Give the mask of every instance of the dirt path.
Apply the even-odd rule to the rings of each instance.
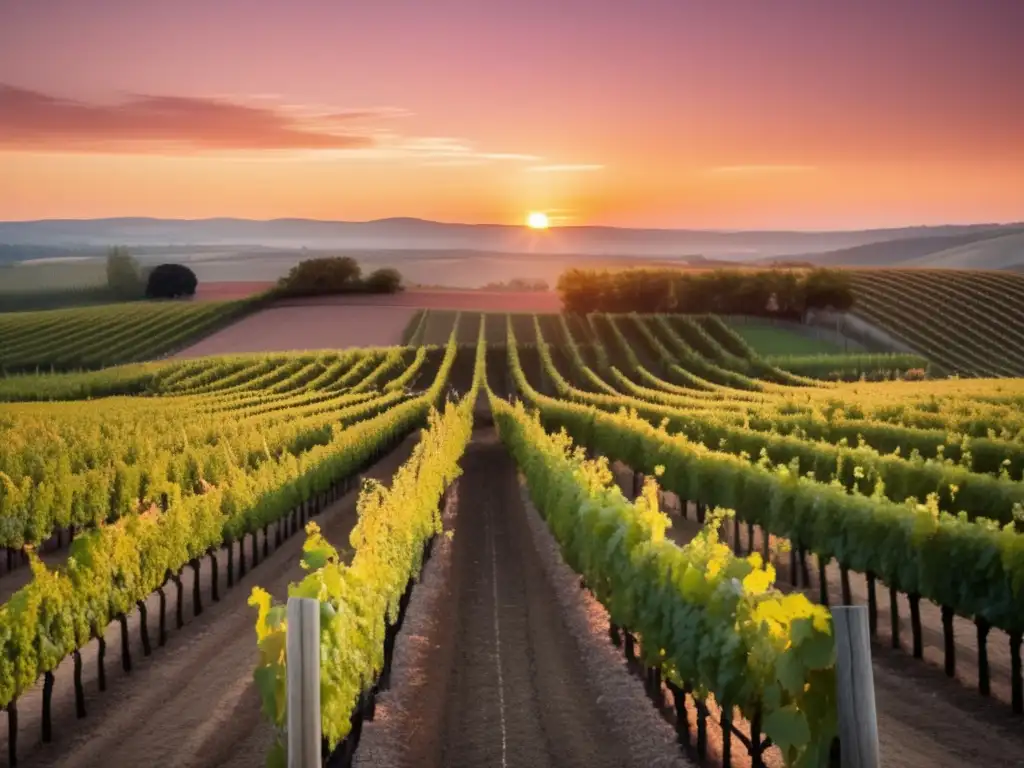
[[[292,305],[307,306],[319,304],[337,304],[371,306],[393,306],[471,311],[556,313],[561,311],[561,302],[558,294],[553,291],[539,292],[491,291],[472,289],[421,289],[412,288],[397,294],[349,294],[280,300],[276,306]],[[213,282],[201,281],[195,297],[196,301],[217,301],[241,299],[272,288],[276,283],[255,281]]]
[[[620,742],[610,736],[611,729],[586,682],[585,672],[574,641],[534,548],[520,497],[514,464],[491,430],[478,431],[464,462],[465,473],[460,482],[459,519],[454,538],[451,569],[444,600],[446,618],[428,637],[432,650],[425,665],[427,682],[413,712],[418,726],[407,729],[406,766],[451,768],[482,766],[596,768],[627,765]]]
[[[878,633],[872,652],[880,744],[884,768],[962,768],[966,766],[1024,766],[1024,729],[1019,718],[1013,716],[1006,702],[981,697],[968,683],[970,669],[975,669],[973,637],[966,631],[957,632],[957,653],[963,678],[955,681],[944,676],[941,666],[943,642],[938,608],[921,604],[925,658],[935,664],[913,659],[909,652],[911,633],[906,599],[901,600],[902,651],[890,648],[889,601],[887,588],[876,587],[878,598]],[[691,540],[700,528],[691,504],[686,518],[680,516],[678,498],[667,493],[665,508],[674,524],[667,534],[681,546]],[[990,642],[994,695],[997,691],[997,675],[1008,675],[1009,660],[1000,658],[994,630]],[[842,604],[839,570],[834,563],[827,569],[831,604]],[[851,595],[855,604],[867,604],[865,579],[851,574]],[[779,588],[788,591],[789,579],[788,556],[774,558]],[[617,463],[615,475],[625,495],[632,495],[632,472]],[[805,592],[814,601],[818,597],[817,566],[811,562],[812,587]],[[742,552],[749,549],[745,524],[741,529]],[[732,523],[726,525],[725,540],[732,544]],[[759,530],[754,537],[755,550],[760,550],[761,541]],[[998,681],[999,690],[1009,685],[1007,676]]]
[[[186,359],[210,355],[351,348],[397,345],[401,343],[401,335],[415,311],[412,307],[333,304],[275,306],[249,315],[172,356],[172,359]]]
[[[246,604],[253,586],[262,586],[280,600],[286,597],[288,583],[303,578],[299,560],[304,536],[296,535],[285,541],[229,591],[225,589],[226,556],[220,560],[220,602],[210,602],[209,567],[202,572],[204,611],[179,631],[171,631],[165,648],[154,648],[153,656],[143,657],[139,640],[137,611],[130,619],[134,671],[126,676],[120,668],[120,630],[116,622],[107,633],[107,692],[98,692],[95,642],[82,652],[88,717],[76,722],[70,661],[57,669],[57,685],[54,692],[54,742],[44,746],[39,740],[40,685],[19,702],[19,765],[82,768],[89,766],[233,766],[249,768],[262,765],[273,733],[260,713],[260,703],[251,678],[256,659],[253,609]],[[315,518],[329,540],[341,549],[347,547],[348,534],[356,520],[356,492],[352,491]],[[364,475],[387,481],[410,453],[417,437],[411,436]],[[150,599],[150,636],[155,640],[157,598]],[[191,617],[191,580],[185,580],[187,617]],[[169,626],[173,626],[173,587],[169,591]],[[6,766],[6,750],[0,758]]]

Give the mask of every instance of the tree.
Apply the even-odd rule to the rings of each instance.
[[[603,291],[606,285],[612,282],[612,277],[608,272],[601,273],[591,270],[572,268],[561,274],[557,284],[557,289],[560,295],[564,312],[571,313],[586,314],[590,312],[604,310],[606,306],[604,300]]]
[[[848,274],[838,270],[746,269],[689,270],[674,268],[639,268],[612,272],[578,268],[565,271],[557,281],[564,311],[580,313],[595,312],[679,312],[695,314],[749,315],[801,319],[807,309],[828,308],[844,311],[853,306],[854,298]]]
[[[136,299],[142,297],[144,290],[144,283],[138,263],[125,247],[111,247],[108,252],[106,268],[108,287],[117,298],[126,299]]]
[[[831,309],[837,311],[847,311],[853,307],[855,300],[851,280],[848,273],[839,270],[827,269],[816,269],[809,272],[806,277],[804,283],[805,305],[806,309]]]
[[[327,257],[306,260],[302,261],[290,270],[289,274],[278,282],[277,292],[280,296],[306,296],[360,292],[364,286],[360,279],[361,271],[357,262],[349,257]]]
[[[185,266],[177,264],[163,264],[154,268],[149,275],[146,290],[146,297],[151,299],[166,298],[177,298],[183,296],[194,296],[198,282],[197,278],[193,271]]]
[[[376,270],[369,275],[363,282],[366,291],[373,293],[396,293],[402,290],[402,277],[398,270],[389,267]]]

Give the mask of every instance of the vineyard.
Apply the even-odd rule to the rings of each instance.
[[[190,342],[234,321],[257,306],[257,299],[243,301],[190,304],[141,302],[82,308],[0,314],[0,372],[15,373],[36,370],[58,371],[96,369],[137,361],[149,360],[176,351]]]
[[[285,765],[288,722],[285,600],[293,596],[320,601],[320,702],[325,765],[820,766],[835,764],[838,742],[836,645],[830,606],[868,606],[882,756],[885,766],[1024,765],[1022,646],[1024,607],[1024,379],[947,379],[930,368],[1019,376],[1011,304],[999,309],[999,337],[970,302],[985,295],[950,285],[947,330],[963,342],[912,345],[928,357],[851,353],[813,344],[794,347],[776,330],[754,332],[711,314],[491,314],[422,310],[409,320],[401,346],[147,362],[247,310],[242,303],[88,309],[0,317],[0,493],[0,696],[7,722],[4,765]],[[916,316],[917,304],[902,299],[863,303],[863,313],[887,328],[883,305]],[[901,272],[857,290],[901,293]],[[893,318],[910,340],[916,325]]]
[[[857,302],[856,313],[883,329],[951,374],[1011,377],[1024,375],[1024,275],[1008,271],[925,269],[850,269]]]

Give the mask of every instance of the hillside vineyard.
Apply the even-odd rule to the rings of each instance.
[[[900,766],[998,764],[1006,754],[1024,754],[1021,645],[1024,628],[1024,383],[1021,379],[827,380],[831,368],[760,355],[726,318],[662,314],[518,315],[422,312],[411,321],[402,347],[230,356],[101,367],[103,363],[149,359],[202,326],[236,316],[238,306],[210,304],[154,316],[145,332],[129,308],[117,308],[79,333],[57,334],[59,312],[0,317],[1,357],[10,370],[63,369],[0,378],[0,590],[0,701],[7,713],[6,765],[107,764],[286,765],[285,599],[299,595],[321,601],[321,703],[325,761],[354,766],[386,753],[401,765],[483,764],[644,765],[696,757],[719,765],[826,766],[837,754],[836,655],[830,605],[867,604],[876,646],[902,655],[876,661],[882,742]],[[1019,376],[1013,325],[1004,324],[1005,348],[980,324],[957,323],[956,283],[928,282],[966,343],[933,354],[862,357],[849,370],[902,374],[930,363]],[[964,745],[948,721],[923,715],[912,729],[891,700],[910,685],[921,704],[993,723],[988,743]],[[878,301],[904,277],[867,279]],[[633,675],[612,695],[603,676],[618,670]],[[863,312],[883,321],[882,305],[867,297]],[[1008,350],[994,359],[985,344]]]

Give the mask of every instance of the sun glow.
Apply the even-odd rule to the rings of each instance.
[[[527,217],[527,226],[532,229],[547,229],[549,226],[549,218],[544,212],[530,212]]]

